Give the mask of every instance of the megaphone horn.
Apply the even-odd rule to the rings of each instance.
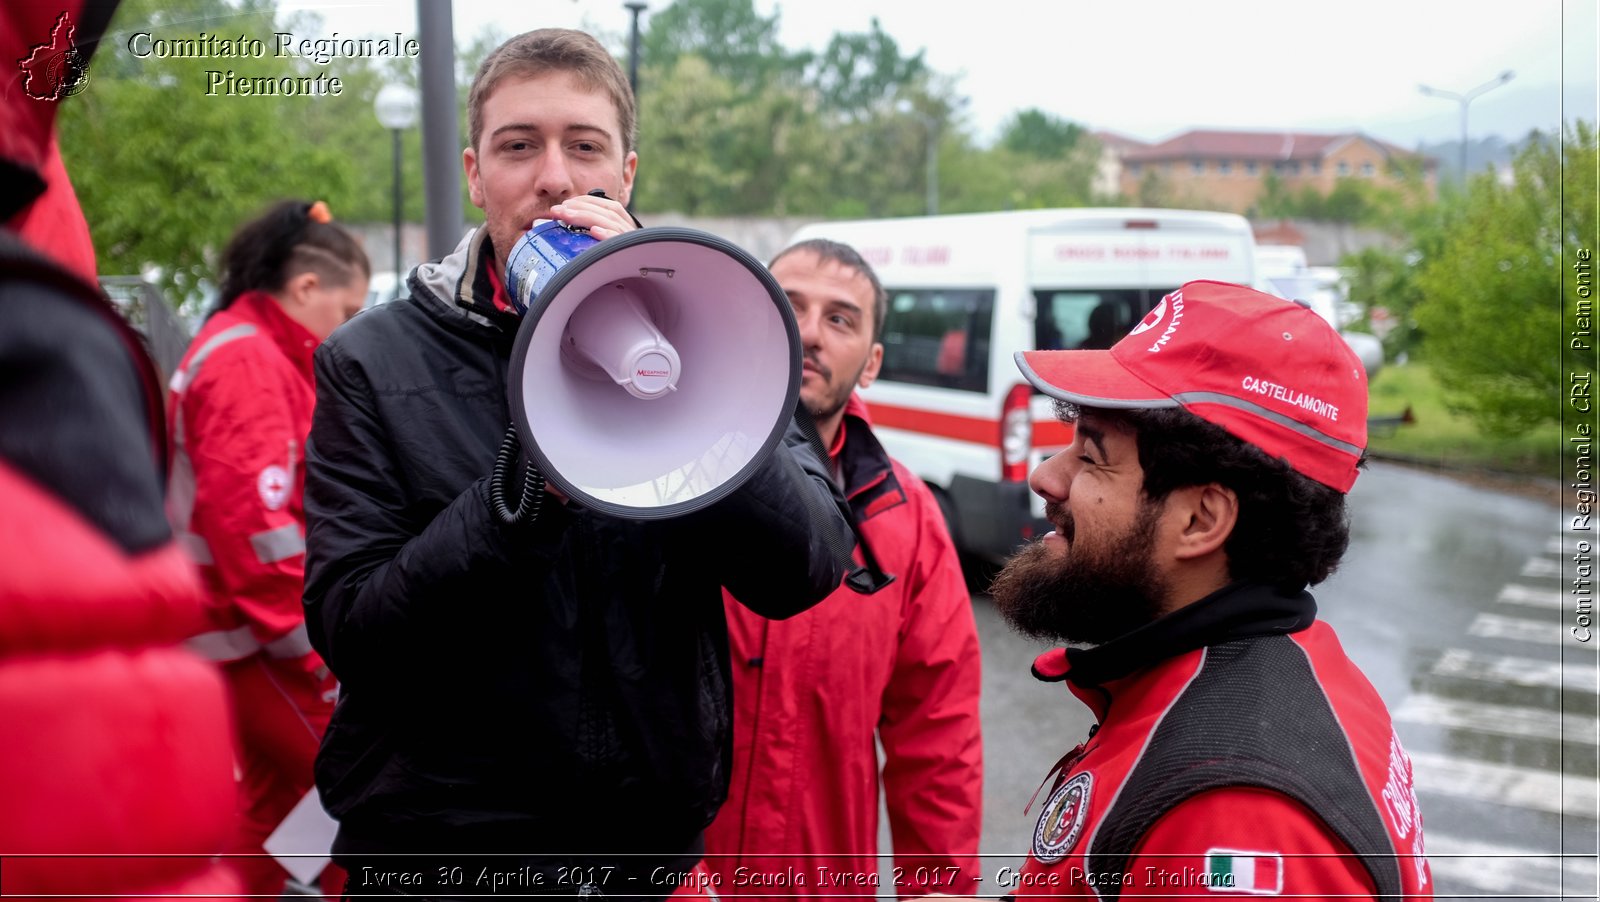
[[[798,397],[801,358],[798,331],[787,297],[763,266],[742,249],[710,233],[679,227],[642,228],[601,242],[551,220],[539,223],[519,240],[508,258],[505,287],[524,315],[514,345],[507,379],[512,421],[523,448],[546,479],[572,500],[611,515],[644,520],[679,516],[709,505],[741,486],[781,441]]]

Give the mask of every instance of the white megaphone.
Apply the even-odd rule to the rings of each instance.
[[[795,409],[801,373],[798,330],[785,293],[760,263],[730,242],[698,230],[674,227],[639,229],[602,242],[553,220],[534,224],[507,257],[506,290],[523,315],[510,360],[508,384],[512,422],[521,444],[542,476],[573,501],[608,514],[634,519],[677,517],[713,503],[741,486],[781,441]]]

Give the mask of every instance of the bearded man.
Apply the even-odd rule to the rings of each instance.
[[[1193,281],[1165,298],[1138,327],[1109,350],[1019,352],[1019,368],[1075,428],[1074,442],[1031,473],[1030,488],[1044,498],[1055,530],[1016,556],[993,585],[994,601],[1011,624],[1024,633],[1074,645],[1042,654],[1032,668],[1038,679],[1062,683],[1092,709],[1098,722],[1085,741],[1060,759],[1017,888],[1018,895],[1191,897],[1216,892],[1327,898],[1433,898],[1411,770],[1381,698],[1344,652],[1306,589],[1330,577],[1349,542],[1344,500],[1365,458],[1367,389],[1363,366],[1338,334],[1307,307],[1234,285]]]

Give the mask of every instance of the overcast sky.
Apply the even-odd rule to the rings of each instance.
[[[790,48],[821,48],[835,31],[866,31],[875,16],[906,52],[924,48],[933,69],[960,77],[957,89],[972,101],[966,112],[976,133],[986,141],[1011,113],[1031,106],[1086,125],[1153,142],[1193,127],[1322,131],[1360,130],[1407,147],[1459,135],[1461,104],[1421,94],[1419,83],[1461,95],[1511,69],[1516,77],[1470,103],[1470,134],[1519,138],[1533,128],[1554,129],[1564,117],[1597,119],[1597,0],[1344,0],[1334,3],[1299,0],[998,0],[988,3],[938,3],[907,0],[754,0],[760,12],[779,12],[781,41]],[[456,0],[453,22],[459,39],[492,27],[506,35],[548,25],[586,28],[623,53],[631,17],[622,0]],[[314,10],[323,17],[323,36],[393,31],[415,34],[415,3],[410,0],[346,0],[337,4],[283,1],[280,10]],[[666,8],[667,0],[646,0],[652,9]]]

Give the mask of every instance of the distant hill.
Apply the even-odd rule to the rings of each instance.
[[[1468,172],[1476,174],[1493,164],[1497,169],[1507,167],[1526,143],[1527,136],[1511,142],[1497,135],[1492,135],[1468,142],[1466,160]],[[1419,143],[1416,148],[1417,152],[1435,158],[1438,163],[1439,178],[1441,182],[1451,182],[1459,180],[1460,155],[1460,141],[1447,141],[1432,143]]]

